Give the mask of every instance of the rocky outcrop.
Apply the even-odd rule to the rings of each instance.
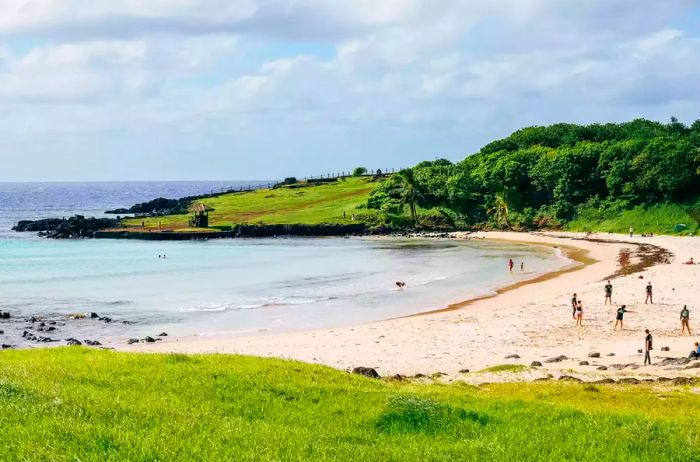
[[[360,223],[354,224],[289,224],[235,225],[232,229],[233,236],[238,238],[261,237],[290,236],[312,237],[323,236],[335,236],[362,235],[367,233],[367,229],[365,225]]]
[[[192,201],[202,198],[203,196],[191,196],[178,199],[167,199],[162,197],[149,201],[137,204],[127,209],[122,208],[106,211],[107,214],[117,214],[121,215],[128,214],[133,214],[143,216],[157,216],[187,213],[187,208]]]
[[[367,367],[355,367],[352,371],[353,374],[362,375],[369,378],[379,379],[380,377],[379,373],[373,368]]]
[[[55,218],[36,220],[24,220],[17,223],[12,229],[19,232],[36,232],[43,237],[58,239],[87,238],[94,237],[95,232],[105,229],[115,227],[119,225],[119,220],[111,218],[87,218],[81,215],[77,215],[66,219],[55,219]]]

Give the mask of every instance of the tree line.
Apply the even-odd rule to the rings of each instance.
[[[682,200],[700,195],[700,119],[688,127],[674,118],[666,124],[639,118],[630,122],[586,125],[560,124],[523,128],[502,139],[489,143],[478,152],[457,163],[442,159],[422,162],[393,176],[389,180],[379,183],[372,192],[366,206],[387,221],[398,223],[407,219],[423,224],[475,225],[484,224],[504,228],[512,227],[531,228],[561,225],[574,218],[585,208],[611,211],[622,210],[637,205]],[[407,207],[411,211],[408,215],[403,211]]]

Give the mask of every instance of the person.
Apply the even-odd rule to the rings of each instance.
[[[687,330],[689,335],[691,335],[691,331],[689,325],[689,311],[686,304],[684,306],[680,313],[680,318],[682,330],[681,329],[681,333],[682,335],[687,328]]]
[[[611,305],[612,303],[612,298],[611,300],[612,295],[613,287],[610,280],[608,280],[607,283],[604,288],[605,294],[605,299],[604,304],[607,304],[609,301]]]
[[[622,305],[617,311],[616,320],[614,327],[614,331],[617,329],[618,323],[620,327],[620,331],[623,331],[624,329],[623,321],[625,312],[626,313],[634,313],[634,311],[628,310],[627,311],[626,305]]]
[[[514,262],[513,262],[512,258],[510,258],[508,263],[509,271],[512,272],[514,266]]]
[[[645,346],[644,361],[644,365],[651,364],[650,352],[653,348],[653,338],[651,334],[650,333],[649,329],[646,329],[645,332],[647,334],[645,338]]]
[[[653,290],[651,282],[649,281],[646,287],[646,296],[645,303],[646,305],[648,301],[649,302],[653,305]]]
[[[697,341],[694,344],[693,350],[690,352],[689,359],[700,359],[700,345]]]
[[[683,264],[690,265],[695,265],[695,263],[693,257],[691,257],[688,261]]]
[[[578,300],[576,308],[576,313],[575,317],[576,321],[576,326],[578,326],[583,327],[582,323],[583,313],[582,301]]]
[[[521,272],[524,272],[524,262],[521,262],[520,268]]]
[[[632,226],[630,226],[629,230],[629,234],[630,238],[632,238],[634,233],[634,230]]]
[[[572,310],[572,318],[575,319],[576,319],[577,299],[577,295],[575,292],[571,300]]]

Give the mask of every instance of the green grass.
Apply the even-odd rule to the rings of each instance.
[[[487,373],[511,372],[515,373],[518,372],[522,372],[529,369],[527,366],[523,365],[508,364],[499,365],[493,366],[481,370],[478,372]]]
[[[370,178],[349,178],[343,181],[298,188],[285,187],[247,192],[226,194],[202,201],[215,209],[210,215],[209,226],[231,226],[235,224],[285,224],[352,223],[351,219],[352,213],[359,213],[358,206],[365,204],[371,190],[377,183]],[[145,220],[146,228],[158,228],[160,224],[163,229],[179,229],[188,227],[190,215],[173,215],[171,216],[126,220],[124,225],[141,228],[141,222]],[[345,219],[342,212],[346,213]]]
[[[573,383],[495,384],[475,388],[467,385],[417,384],[372,380],[324,367],[272,359],[222,355],[195,356],[117,353],[65,346],[66,348],[0,352],[0,461],[98,461],[281,460],[556,460],[683,461],[698,460],[700,453],[700,395],[684,388],[644,386],[595,386]]]
[[[646,233],[665,234],[697,235],[700,231],[697,223],[687,212],[688,207],[700,208],[700,199],[684,202],[686,203],[662,203],[649,206],[640,206],[607,216],[600,216],[595,213],[587,213],[566,225],[566,229],[573,231],[590,231],[620,233],[628,233],[631,225],[634,229],[636,234]],[[678,224],[685,224],[689,228],[679,233],[674,231],[674,227]]]

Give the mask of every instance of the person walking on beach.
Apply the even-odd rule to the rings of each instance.
[[[577,327],[583,327],[582,323],[583,315],[583,311],[582,302],[583,301],[579,300],[577,302],[575,314],[576,324]]]
[[[572,318],[575,319],[576,319],[577,299],[577,295],[578,294],[574,293],[571,300],[572,310]]]
[[[630,226],[629,230],[629,234],[630,238],[632,238],[634,233],[634,230],[632,226]]]
[[[607,304],[609,301],[611,305],[612,303],[612,298],[611,300],[612,295],[613,287],[610,280],[608,280],[606,285],[604,287],[605,295],[605,299],[604,304]]]
[[[647,334],[645,338],[645,342],[644,365],[652,365],[651,361],[650,352],[653,348],[653,338],[651,334],[650,333],[649,329],[646,329],[645,332]]]
[[[646,295],[645,304],[649,303],[653,304],[653,290],[651,282],[648,282],[647,286],[646,287]]]
[[[686,329],[687,329],[689,335],[691,335],[691,331],[689,325],[689,311],[686,304],[684,306],[680,313],[681,328],[681,335],[683,334]]]
[[[617,330],[618,323],[620,327],[620,331],[623,331],[624,329],[623,321],[625,312],[626,313],[634,313],[634,311],[628,310],[626,309],[626,305],[622,305],[617,311],[616,320],[614,327],[614,331]]]
[[[514,261],[510,258],[508,263],[509,271],[512,272],[514,265]]]

